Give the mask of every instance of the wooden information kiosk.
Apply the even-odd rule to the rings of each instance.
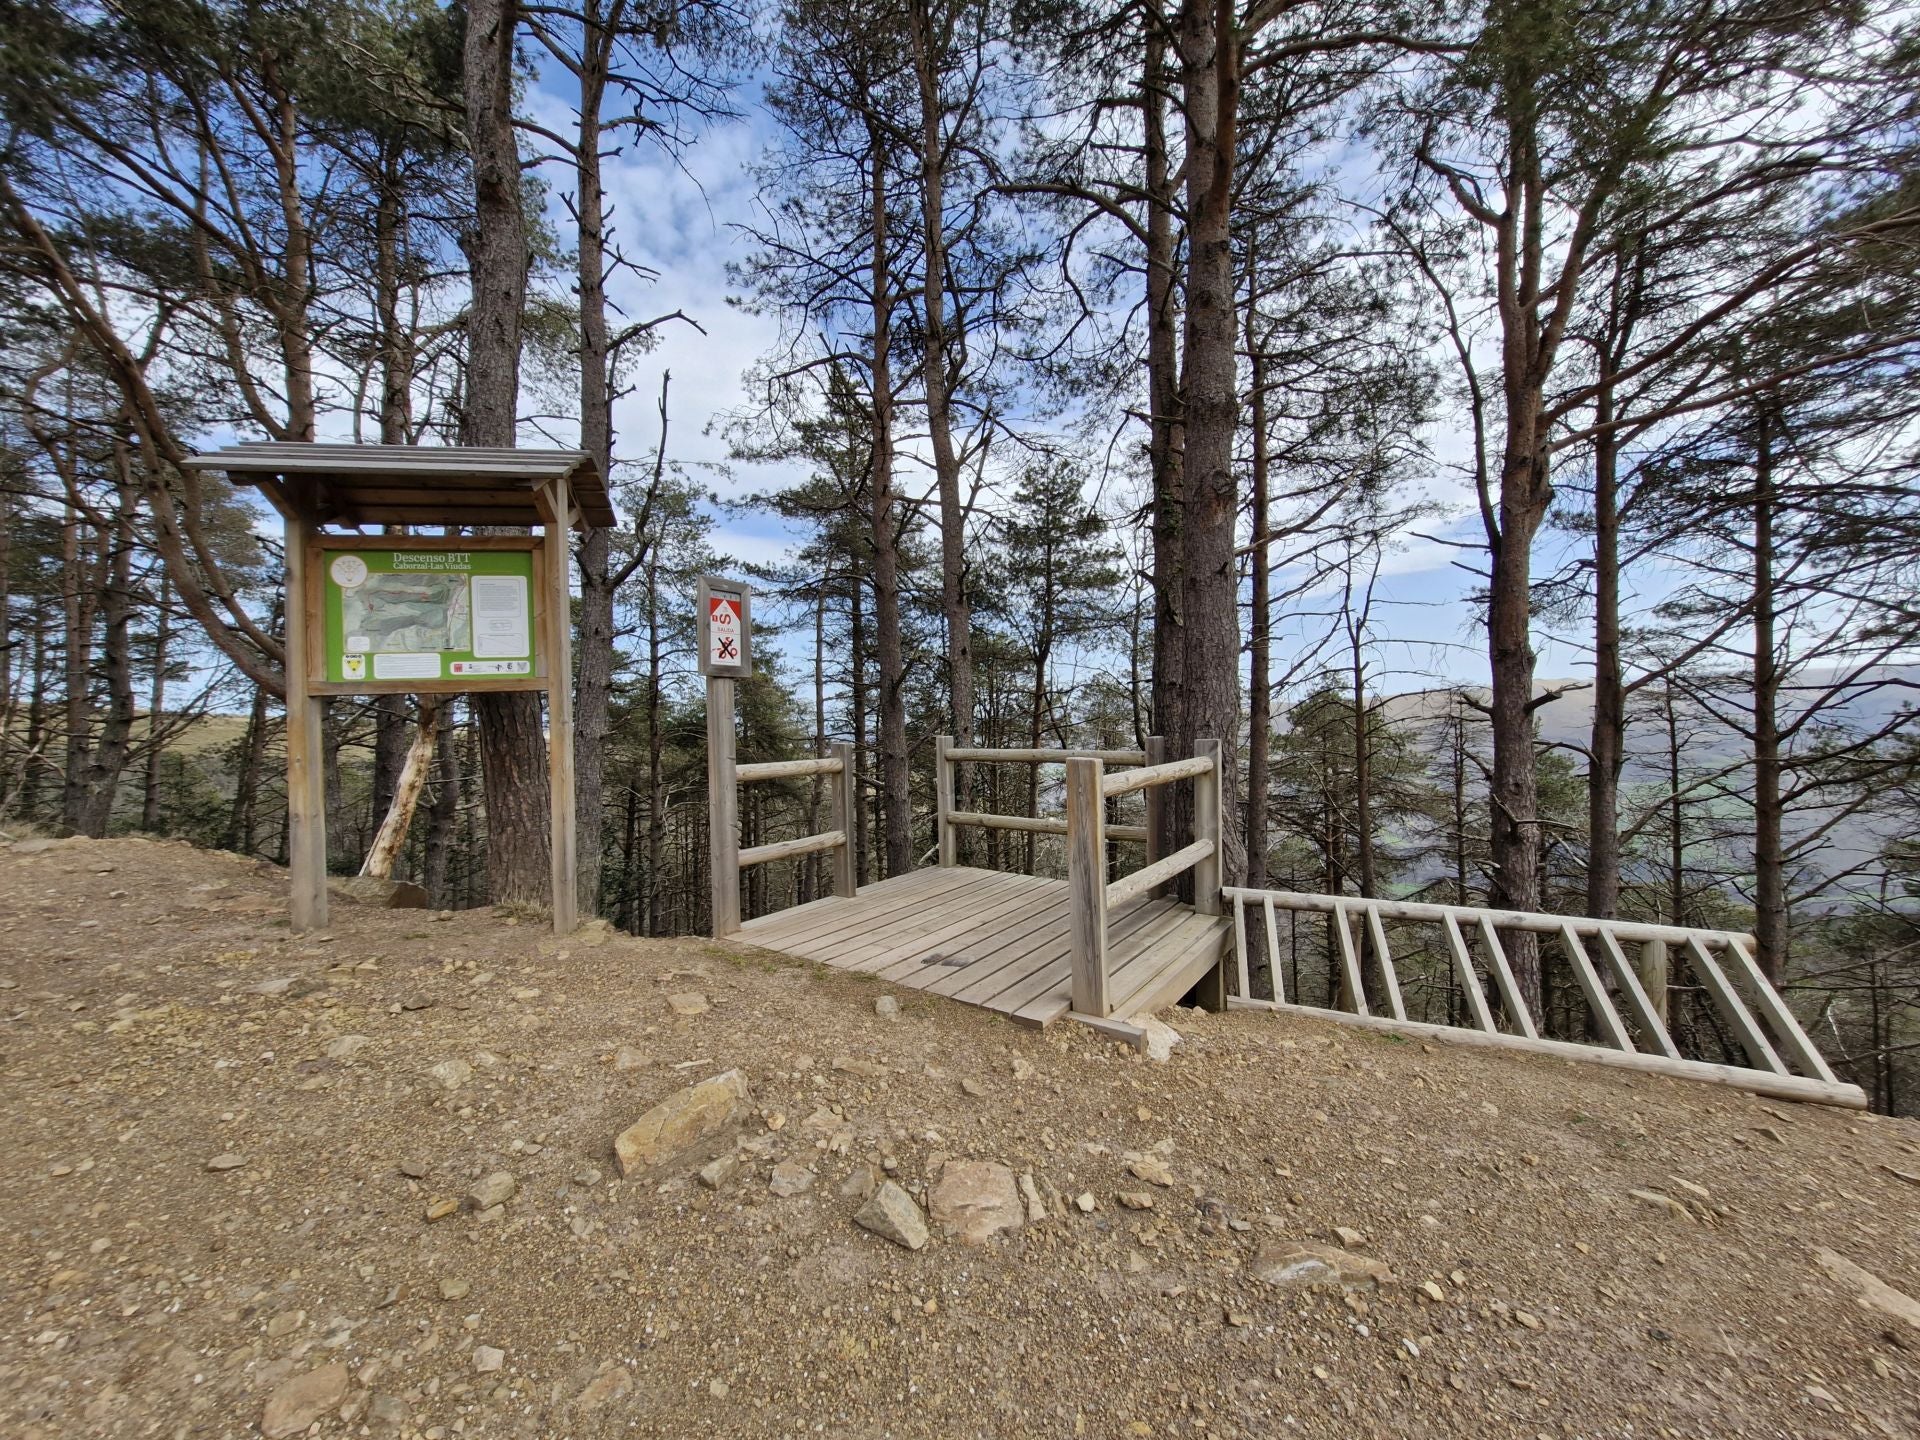
[[[259,487],[284,519],[286,570],[285,636],[291,922],[294,932],[325,927],[328,911],[321,702],[326,696],[538,691],[548,696],[552,911],[556,934],[577,927],[569,531],[618,524],[593,458],[583,451],[262,442],[236,445],[189,458],[188,468],[222,471],[235,483]],[[528,527],[538,534],[407,534],[416,527]]]

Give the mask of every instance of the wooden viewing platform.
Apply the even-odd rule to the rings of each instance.
[[[937,748],[937,865],[866,885],[855,883],[849,820],[854,808],[851,746],[840,744],[826,757],[740,766],[733,761],[730,680],[710,678],[709,723],[715,935],[989,1008],[1036,1027],[1068,1015],[1139,1039],[1131,1019],[1177,1001],[1212,976],[1204,1002],[1221,1009],[1231,922],[1221,913],[1219,742],[1201,741],[1197,755],[1168,762],[1157,737],[1141,750],[1084,751],[958,748],[941,736]],[[955,766],[968,763],[1063,764],[1068,775],[1064,817],[1000,815],[954,808]],[[739,784],[816,776],[829,785],[834,828],[814,835],[739,849],[737,789]],[[834,895],[742,922],[739,874],[745,867],[819,852],[833,854]],[[956,831],[963,827],[1064,836],[1069,878],[1058,880],[959,865]],[[1161,787],[1190,780],[1195,786],[1192,840],[1170,854],[1160,855]],[[1108,824],[1108,814],[1120,797],[1144,792],[1146,824]],[[1111,879],[1116,849],[1123,844],[1143,847],[1145,864]],[[1170,881],[1191,868],[1196,902],[1187,905],[1163,893]]]
[[[913,871],[861,888],[855,897],[828,897],[746,922],[737,937],[763,948],[993,1009],[1023,1024],[1042,1027],[1072,1010],[1073,923],[1068,882],[966,867],[938,867]],[[1232,922],[1169,899],[1141,896],[1124,902],[1107,915],[1107,960],[1111,1015],[1132,1017],[1175,1002],[1221,966]]]

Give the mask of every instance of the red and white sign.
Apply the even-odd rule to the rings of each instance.
[[[742,662],[742,644],[741,603],[738,597],[715,595],[710,597],[710,610],[708,632],[708,661],[710,665],[735,666]]]

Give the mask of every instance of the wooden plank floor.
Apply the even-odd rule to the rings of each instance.
[[[853,898],[830,897],[752,920],[744,924],[739,938],[754,945],[993,1009],[1031,1026],[1043,1026],[1069,1011],[1071,925],[1067,885],[1063,881],[961,867],[920,869],[865,887]],[[1115,909],[1109,916],[1109,969],[1115,1016],[1129,1016],[1175,1002],[1218,962],[1229,935],[1229,919],[1199,914],[1172,900],[1140,898]]]

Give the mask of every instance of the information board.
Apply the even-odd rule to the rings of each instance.
[[[321,549],[322,684],[351,686],[365,683],[384,689],[416,684],[483,690],[504,682],[525,684],[537,674],[535,555],[531,549],[410,547]]]

